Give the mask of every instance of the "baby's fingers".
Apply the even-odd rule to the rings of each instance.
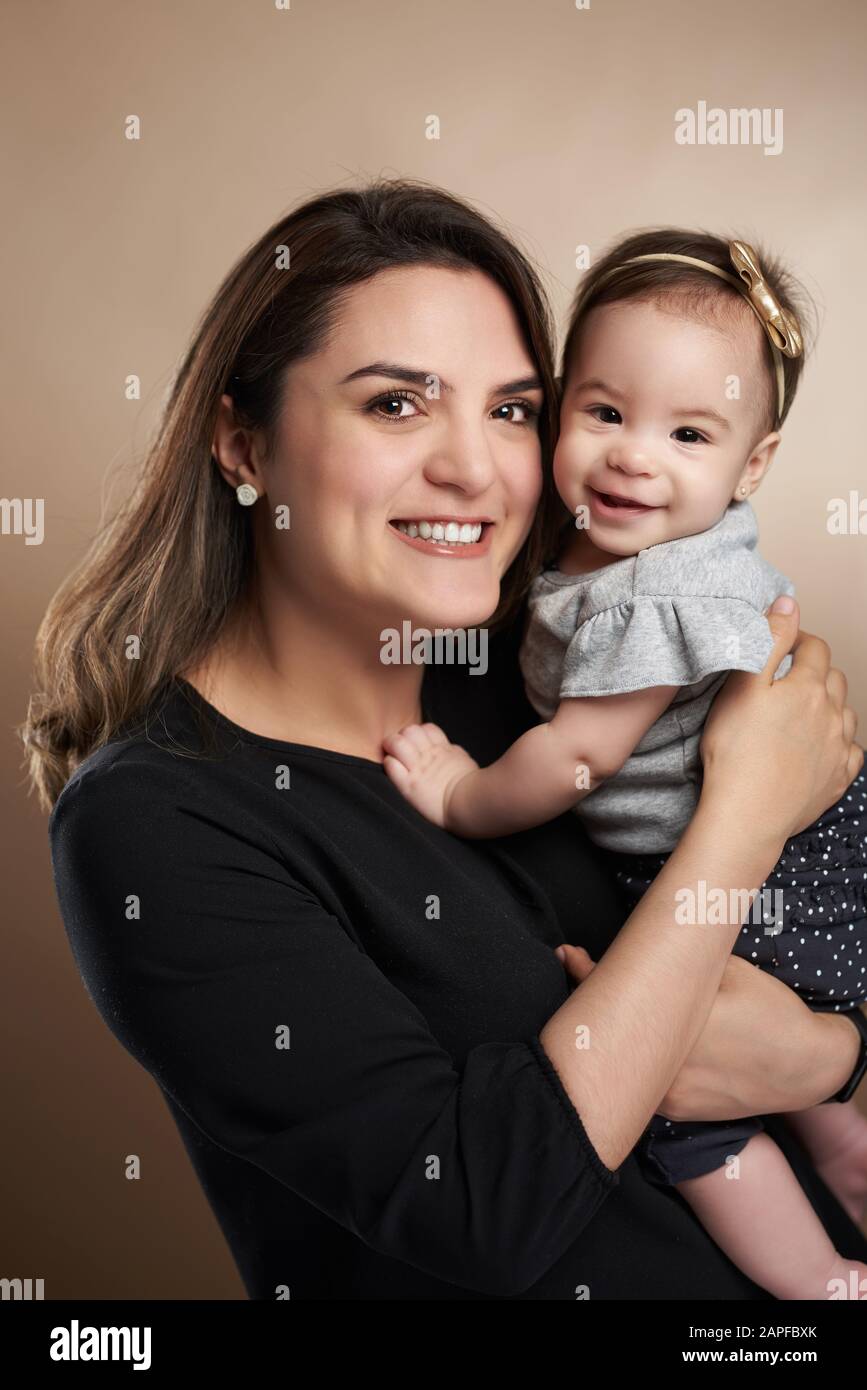
[[[402,795],[408,798],[411,784],[411,773],[399,758],[387,754],[383,760],[383,766],[386,774]]]
[[[447,745],[450,741],[440,727],[431,723],[423,724],[408,724],[399,729],[396,734],[383,741],[385,747],[392,751],[396,750],[389,748],[389,740],[400,739],[420,753],[432,747]]]
[[[420,727],[427,732],[430,742],[435,745],[444,745],[450,742],[448,737],[441,727],[434,723],[428,722]]]
[[[410,732],[415,726],[406,726],[406,728],[387,736],[383,740],[383,747],[387,754],[398,760],[408,769],[413,768],[419,760],[424,749],[424,744],[420,746]]]
[[[575,946],[569,943],[565,943],[555,949],[555,953],[564,965],[569,975],[579,983],[583,982],[594,968],[596,963],[589,955],[585,948]]]

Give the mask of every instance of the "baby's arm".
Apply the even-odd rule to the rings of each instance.
[[[405,797],[425,816],[448,830],[467,837],[489,837],[510,834],[545,822],[563,813],[621,768],[643,735],[667,707],[679,686],[661,686],[617,695],[563,699],[552,719],[525,732],[498,761],[483,769],[434,724],[410,725],[384,740],[386,772]]]

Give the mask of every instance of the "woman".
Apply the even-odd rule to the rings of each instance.
[[[790,833],[815,819],[862,766],[844,680],[821,640],[797,634],[797,614],[772,616],[776,648],[764,675],[730,677],[707,732],[701,806],[667,870],[628,920],[573,817],[500,842],[459,841],[419,818],[390,784],[381,760],[403,725],[430,718],[481,760],[495,757],[530,719],[515,664],[521,599],[557,524],[549,473],[556,406],[547,309],[534,272],[508,240],[468,206],[438,190],[399,181],[315,198],[272,227],[230,273],[203,319],[177,381],[139,491],[48,612],[38,642],[40,692],[25,726],[34,780],[48,806],[55,879],[68,936],[86,984],[108,1027],[160,1084],[251,1298],[355,1298],[763,1298],[710,1241],[678,1196],[645,1183],[629,1153],[654,1110],[705,1119],[797,1109],[834,1095],[854,1070],[860,1038],[846,1017],[813,1014],[784,986],[728,955],[737,927],[691,936],[672,931],[674,882],[757,889]],[[486,671],[384,660],[388,632],[473,628],[494,618]],[[789,1138],[778,1137],[842,1253],[863,1259],[867,1244]],[[565,941],[599,958],[616,935],[618,943],[589,974],[581,950],[568,960],[577,990],[553,951]],[[794,643],[793,672],[774,684],[770,675]],[[574,1046],[583,1023],[595,1046]]]

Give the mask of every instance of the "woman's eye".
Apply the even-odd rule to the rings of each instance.
[[[392,421],[401,421],[410,419],[419,413],[416,407],[416,398],[407,392],[398,391],[383,395],[370,402],[367,409],[381,419]],[[524,400],[505,403],[494,410],[495,416],[508,422],[524,425],[529,424],[538,416],[539,411]],[[412,407],[411,411],[405,407]]]
[[[673,437],[686,444],[691,444],[707,442],[706,437],[697,430],[687,427],[682,427],[675,431]],[[692,436],[689,438],[683,438],[680,436]]]
[[[510,423],[521,424],[528,424],[537,418],[539,411],[528,403],[524,401],[515,401],[504,403],[494,409],[495,418],[503,419]],[[502,414],[499,412],[513,412],[511,416]],[[516,417],[514,411],[518,413]]]
[[[617,424],[622,423],[622,419],[619,413],[615,408],[604,405],[589,407],[590,413],[602,423],[611,424]]]
[[[393,420],[397,421],[412,418],[414,411],[403,411],[405,406],[414,406],[415,402],[412,396],[407,393],[395,392],[378,398],[370,404],[369,409],[382,419]]]

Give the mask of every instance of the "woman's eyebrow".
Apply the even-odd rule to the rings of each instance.
[[[377,376],[400,380],[423,387],[430,384],[431,380],[437,380],[441,390],[453,392],[454,388],[433,372],[415,369],[404,365],[378,361],[358,369],[346,376],[339,384],[346,384],[357,379],[370,376]],[[505,383],[495,388],[492,394],[509,394],[521,391],[542,390],[542,383],[538,376],[532,375]]]

